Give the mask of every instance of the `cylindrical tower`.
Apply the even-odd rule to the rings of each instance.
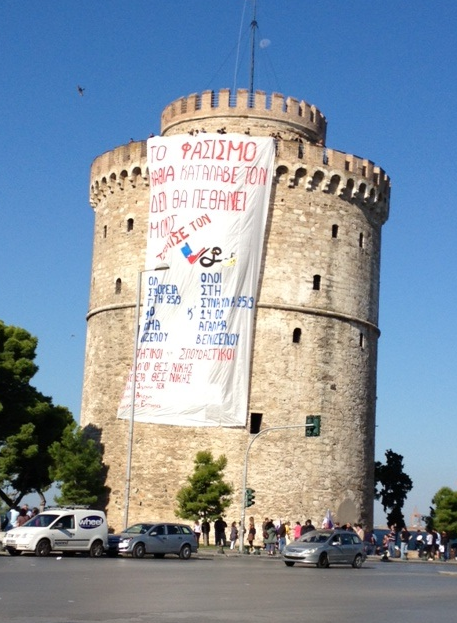
[[[303,424],[307,415],[321,415],[321,436],[308,438],[301,429],[272,431],[256,440],[249,455],[248,484],[256,490],[256,510],[259,521],[265,515],[293,520],[310,517],[319,524],[329,508],[341,522],[360,521],[372,525],[374,448],[381,228],[388,216],[390,185],[386,174],[372,162],[325,147],[326,120],[315,107],[282,95],[223,90],[184,97],[167,106],[162,115],[163,135],[224,131],[276,137],[275,173],[265,239],[254,334],[250,397],[245,428],[194,428],[135,423],[132,455],[130,521],[149,518],[174,519],[176,493],[192,472],[196,452],[205,449],[228,456],[225,478],[233,483],[236,492],[229,518],[239,518],[240,487],[246,448],[252,434],[264,428]],[[132,363],[136,282],[145,259],[149,188],[145,141],[126,144],[100,156],[92,164],[90,200],[96,215],[81,424],[100,437],[108,470],[108,512],[111,525],[120,528],[124,510],[128,422],[116,418],[117,407]]]

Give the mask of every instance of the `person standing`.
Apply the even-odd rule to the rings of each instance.
[[[406,527],[404,525],[400,533],[400,545],[401,559],[403,560],[407,560],[407,554],[408,544],[411,537],[411,536],[409,532]]]
[[[206,547],[210,544],[209,543],[210,523],[209,522],[205,517],[201,525],[201,531],[203,538],[203,543]]]
[[[281,520],[279,526],[277,530],[278,544],[278,548],[280,554],[283,550],[286,545],[287,528],[285,523]]]
[[[216,546],[219,545],[225,547],[227,544],[226,534],[225,531],[227,527],[227,524],[221,516],[214,522],[215,538],[215,542]]]
[[[253,543],[255,539],[256,534],[256,530],[253,517],[252,516],[249,520],[248,532],[247,539],[249,546],[251,552],[253,549]]]
[[[446,563],[449,559],[449,543],[450,541],[449,536],[446,531],[441,532],[440,554],[440,558],[442,558]]]
[[[310,519],[308,519],[304,522],[306,523],[302,526],[301,527],[300,535],[306,534],[306,533],[310,531],[315,530],[315,528]]]
[[[276,528],[271,520],[265,524],[263,531],[263,539],[265,546],[265,548],[269,556],[273,556],[275,552],[276,543],[277,539]]]
[[[235,545],[238,538],[239,533],[237,525],[235,521],[231,523],[230,538],[230,549],[233,550],[235,549]]]
[[[199,547],[200,539],[202,531],[201,524],[200,526],[200,521],[197,519],[194,524],[193,529],[197,542],[197,547]]]
[[[389,556],[389,557],[394,558],[395,556],[395,549],[397,536],[396,531],[396,527],[397,526],[393,525],[390,527],[390,531],[387,537],[387,548]]]
[[[296,521],[296,523],[294,529],[294,540],[298,540],[300,538],[301,532],[301,525],[300,521]]]

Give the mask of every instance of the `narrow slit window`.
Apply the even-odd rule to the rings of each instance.
[[[338,225],[334,224],[333,226],[332,224],[332,238],[337,238],[338,236]]]
[[[103,238],[105,238],[106,240],[107,234],[107,225],[104,225],[103,230]]]
[[[250,424],[250,434],[256,434],[260,432],[262,418],[263,414],[261,413],[251,413]]]
[[[359,246],[360,248],[364,248],[364,235],[365,234],[361,233],[359,235]]]
[[[364,332],[360,332],[359,337],[359,345],[361,349],[363,349],[365,345],[365,337],[363,333]]]
[[[127,232],[129,232],[133,230],[134,226],[134,220],[133,218],[129,218],[127,221]]]
[[[320,290],[321,280],[321,276],[319,275],[314,275],[313,278],[313,290],[317,290],[316,291]]]
[[[297,344],[300,343],[301,339],[301,329],[299,328],[295,328],[293,332],[293,343]]]
[[[120,294],[122,290],[122,281],[119,277],[116,281],[115,286],[115,294]]]

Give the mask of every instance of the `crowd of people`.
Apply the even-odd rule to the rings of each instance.
[[[26,523],[29,519],[35,516],[39,513],[39,509],[35,507],[32,509],[29,508],[28,504],[24,504],[22,507],[18,507],[12,508],[7,512],[4,522],[1,527],[2,531],[7,531],[13,528],[19,527]]]
[[[290,521],[281,519],[277,521],[265,516],[260,528],[256,527],[255,520],[251,515],[245,523],[244,532],[244,540],[249,551],[253,552],[255,548],[263,548],[269,556],[273,556],[277,553],[281,553],[288,542],[296,540],[309,531],[317,529],[310,518],[301,523],[298,519],[293,527]],[[230,525],[220,516],[214,523],[214,545],[225,548],[229,545],[231,550],[235,549],[240,538],[241,522],[233,521]],[[352,525],[348,523],[341,526],[338,522],[325,526],[325,519],[321,527],[333,527],[357,532],[362,541],[366,542],[367,548],[371,547],[375,553],[374,532],[364,532],[361,524]],[[201,537],[205,546],[210,545],[210,536],[211,526],[208,520],[201,521],[196,520],[193,527],[199,545]]]
[[[451,551],[449,535],[444,531],[440,533],[433,529],[422,530],[418,528],[416,534],[411,534],[405,526],[399,531],[395,525],[389,527],[388,531],[379,543],[375,531],[365,528],[360,523],[339,525],[338,521],[326,526],[325,522],[317,527],[340,529],[354,531],[364,544],[366,553],[370,555],[380,555],[382,560],[399,557],[403,560],[408,560],[408,552],[416,551],[419,558],[426,560],[440,560],[447,561],[455,552]],[[270,556],[281,553],[288,542],[296,540],[309,531],[317,529],[309,518],[303,522],[297,520],[293,526],[289,520],[275,520],[265,517],[261,525],[256,527],[255,519],[251,515],[245,523],[244,540],[249,552],[253,552],[255,548],[261,548]],[[241,527],[240,522],[233,521],[230,525],[220,516],[214,523],[213,527],[214,535],[214,545],[221,547],[229,547],[233,551],[239,543]],[[210,538],[211,526],[209,521],[205,520],[201,522],[197,519],[193,528],[199,544],[202,537],[203,545],[210,545]]]

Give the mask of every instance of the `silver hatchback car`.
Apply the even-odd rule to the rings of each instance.
[[[171,523],[151,523],[140,523],[132,525],[119,535],[110,538],[111,548],[115,538],[117,541],[117,550],[119,554],[129,554],[136,558],[142,558],[147,554],[153,554],[155,558],[162,558],[167,554],[173,554],[177,555],[182,559],[189,559],[192,553],[197,553],[197,541],[193,531],[188,525]]]
[[[327,568],[331,564],[349,564],[356,568],[360,568],[365,560],[366,556],[363,543],[360,539],[357,534],[351,531],[337,530],[326,530],[314,530],[304,534],[296,541],[290,543],[284,548],[282,552],[286,566],[292,566],[296,563],[314,564],[320,568]]]

